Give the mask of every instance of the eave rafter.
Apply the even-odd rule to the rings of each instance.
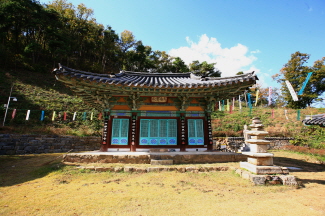
[[[228,99],[241,94],[249,87],[256,83],[257,77],[252,73],[233,77],[217,78],[205,78],[197,77],[189,73],[179,74],[154,74],[131,72],[124,72],[115,75],[101,74],[96,74],[88,72],[79,71],[62,66],[60,68],[53,71],[59,81],[61,81],[71,88],[74,92],[90,104],[97,107],[106,108],[111,107],[114,102],[112,98],[119,97],[126,97],[127,104],[135,110],[141,103],[140,97],[157,96],[191,98],[213,98],[213,101],[218,100]],[[179,103],[184,105],[179,109],[184,109],[185,105],[182,99]],[[211,99],[209,103],[211,107]]]

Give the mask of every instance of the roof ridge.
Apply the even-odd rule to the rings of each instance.
[[[183,73],[174,73],[170,72],[166,73],[157,73],[141,72],[126,71],[122,71],[118,74],[115,75],[124,74],[129,75],[146,76],[150,76],[154,77],[159,76],[166,76],[170,77],[170,76],[174,77],[178,76],[179,77],[186,77],[190,78],[190,77],[192,73],[191,72]]]

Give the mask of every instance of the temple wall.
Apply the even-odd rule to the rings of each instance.
[[[46,135],[31,135],[9,134],[0,134],[0,155],[30,154],[47,153],[62,153],[67,152],[71,150],[75,152],[82,151],[89,151],[98,150],[100,146],[101,137],[84,137],[68,136]]]

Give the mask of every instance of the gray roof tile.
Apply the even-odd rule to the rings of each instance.
[[[307,118],[302,121],[305,125],[318,125],[322,127],[325,127],[325,114],[318,114],[320,115],[307,116],[305,117]]]
[[[101,83],[105,83],[117,85],[139,86],[144,87],[156,87],[163,88],[161,87],[182,88],[192,88],[205,87],[224,86],[236,84],[239,82],[246,82],[258,80],[258,79],[254,72],[236,76],[230,77],[207,77],[203,78],[195,75],[191,73],[155,73],[137,72],[123,71],[118,74],[113,75],[105,74],[99,74],[88,72],[81,71],[73,69],[60,65],[60,68],[54,70],[53,73],[58,76],[64,76],[73,78],[80,79],[87,81],[95,81]]]

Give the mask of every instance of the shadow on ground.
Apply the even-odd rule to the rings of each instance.
[[[291,158],[281,157],[274,157],[274,164],[279,166],[290,167],[301,168],[299,169],[289,170],[290,174],[294,175],[297,174],[303,185],[311,183],[322,184],[320,185],[325,185],[325,180],[316,179],[312,179],[313,177],[318,178],[320,177],[316,174],[315,175],[312,173],[318,173],[325,172],[325,165],[323,164],[319,164],[308,162],[303,160],[299,160]],[[304,174],[303,175],[299,177],[299,173],[310,173],[309,177],[310,176],[312,175],[312,177],[310,178]]]
[[[279,157],[274,157],[274,164],[279,166],[290,167],[294,167],[301,168],[301,170],[294,170],[294,172],[320,172],[325,171],[325,166],[324,164],[320,164],[312,163],[307,161],[294,159],[293,158]]]
[[[313,183],[325,185],[325,180],[321,180],[311,179],[301,179],[303,184],[309,183]]]
[[[53,172],[63,168],[65,165],[61,163],[62,157],[58,154],[49,155],[49,154],[43,155],[20,155],[6,156],[0,155],[0,187],[11,186],[34,180],[45,176]]]

